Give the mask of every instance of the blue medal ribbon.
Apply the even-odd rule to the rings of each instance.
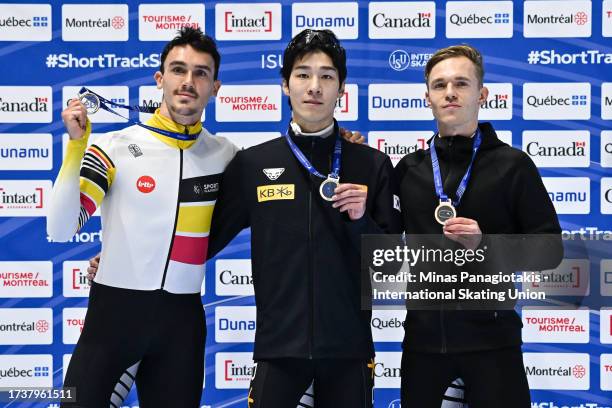
[[[477,153],[482,142],[482,137],[479,129],[477,129],[474,138],[475,138],[472,149],[472,155],[470,164],[457,189],[456,194],[456,200],[452,202],[453,206],[457,207],[459,204],[468,184],[471,174],[473,164]],[[430,150],[434,180],[435,189],[440,201],[449,201],[448,197],[444,192],[440,168],[435,146],[435,138],[440,136],[436,134],[432,143]]]
[[[139,121],[135,121],[128,118],[113,110],[110,106],[127,109],[133,111],[148,113],[155,113],[155,108],[150,107],[125,105],[116,103],[105,98],[85,87],[82,87],[79,92],[79,97],[87,94],[91,94],[95,96],[99,99],[100,107],[105,110],[125,119],[130,123],[140,126],[146,129],[163,135],[175,139],[186,141],[196,140],[200,133],[192,135],[187,133],[174,132],[147,125]]]
[[[314,167],[304,155],[299,148],[293,141],[288,132],[284,135],[290,148],[294,155],[303,167],[307,169],[311,174],[323,179],[331,178],[335,179],[339,179],[341,152],[341,139],[338,133],[334,149],[332,165],[332,171],[327,177],[317,171]]]

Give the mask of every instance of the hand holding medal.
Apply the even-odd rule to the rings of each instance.
[[[343,183],[338,185],[332,198],[333,202],[332,207],[337,208],[341,212],[346,211],[351,220],[355,220],[359,219],[364,215],[366,207],[367,191],[367,186],[363,185],[347,183]]]
[[[482,233],[476,220],[462,217],[455,217],[447,220],[444,224],[443,229],[444,235],[448,238],[461,244],[467,249],[475,250],[479,245],[482,239]]]
[[[61,116],[69,135],[70,139],[77,140],[82,138],[86,130],[87,116],[87,112],[86,108],[79,99],[71,99],[69,102],[67,107],[62,111]]]

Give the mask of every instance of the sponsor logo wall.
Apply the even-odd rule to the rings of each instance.
[[[0,37],[4,41],[51,41],[52,28],[51,13],[51,8],[50,4],[0,4],[1,15],[0,22]]]
[[[22,355],[14,354],[12,355],[0,355],[0,387],[6,388],[10,387],[14,388],[18,387],[22,388],[29,387],[51,387],[53,376],[53,359],[51,354],[24,354]]]
[[[524,353],[524,363],[530,387],[530,389],[557,390],[588,390],[590,387],[590,368],[589,355],[585,353]]]
[[[308,28],[313,29],[332,29],[339,39],[357,39],[359,35],[359,29],[358,2],[344,2],[340,4],[333,2],[323,2],[311,3],[305,2],[303,3],[293,3],[292,8],[292,36],[296,35],[303,30]]]
[[[204,4],[138,4],[138,37],[140,41],[168,41],[172,39],[179,28],[186,26],[205,29],[205,21]]]
[[[370,2],[368,19],[369,27],[369,39],[413,39],[434,38],[436,34],[436,13],[435,2]]]
[[[446,38],[511,38],[513,35],[513,1],[501,1],[491,2],[481,1],[459,2],[448,1],[446,5]]]
[[[592,1],[525,1],[524,8],[524,36],[527,38],[547,38],[570,37],[590,37],[592,30]]]
[[[60,386],[69,358],[82,330],[90,286],[86,278],[88,259],[99,252],[102,239],[100,217],[94,217],[67,243],[51,242],[46,235],[45,216],[54,182],[63,160],[67,138],[59,113],[83,85],[117,103],[159,108],[163,95],[153,81],[163,45],[183,26],[198,27],[215,38],[221,51],[220,90],[201,116],[206,128],[245,149],[284,135],[292,113],[279,83],[282,52],[291,37],[305,28],[333,29],[348,51],[348,74],[344,94],[337,102],[335,117],[344,128],[361,131],[370,146],[389,155],[394,166],[406,155],[426,148],[436,129],[425,95],[423,68],[436,49],[454,43],[471,43],[483,51],[489,99],[481,106],[480,120],[492,122],[500,138],[532,160],[542,177],[565,232],[597,231],[604,242],[612,242],[612,88],[610,38],[612,34],[612,1],[395,1],[211,2],[126,0],[99,4],[35,1],[0,3],[0,53],[4,65],[0,90],[0,387],[29,386]],[[596,309],[579,304],[574,308],[553,306],[521,308],[526,369],[535,406],[542,408],[578,406],[589,403],[602,407],[612,386],[611,328],[612,260],[610,254],[595,260],[586,254],[569,254],[556,270],[538,272],[548,280],[534,287],[571,304],[580,295],[595,299]],[[207,266],[204,299],[208,327],[205,385],[202,406],[242,406],[254,369],[252,356],[256,319],[251,272],[250,231],[243,232]],[[374,398],[376,406],[399,408],[401,344],[403,333],[404,310],[374,310],[371,327],[377,351]],[[93,128],[89,143],[129,124],[124,118],[102,111],[90,116]],[[120,115],[145,122],[151,115],[116,108]],[[132,391],[124,404],[137,405],[136,392]]]
[[[280,40],[282,33],[281,6],[279,3],[253,4],[226,4],[218,3],[215,7],[215,38],[218,40],[242,40],[246,41],[263,40]]]
[[[129,25],[128,8],[127,4],[109,5],[74,5],[64,4],[62,7],[62,37],[63,41],[77,41],[81,42],[98,41],[127,41],[129,34]]]
[[[0,170],[51,170],[53,166],[53,160],[52,135],[47,133],[45,134],[0,134]]]

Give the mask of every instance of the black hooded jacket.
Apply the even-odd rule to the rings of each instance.
[[[509,146],[498,139],[491,124],[482,122],[479,126],[483,139],[473,165],[472,172],[467,188],[457,209],[457,216],[476,220],[483,234],[483,242],[492,234],[549,234],[541,239],[529,241],[506,239],[503,245],[496,245],[508,265],[515,270],[534,270],[554,268],[560,263],[563,254],[559,222],[554,208],[535,165],[525,153]],[[429,311],[408,310],[405,324],[404,350],[419,352],[465,352],[500,348],[521,345],[521,321],[515,310],[449,311],[444,309]],[[420,150],[404,157],[395,168],[396,177],[400,184],[400,197],[404,227],[407,234],[442,234],[442,227],[434,218],[434,211],[439,202],[434,185],[430,150]],[[471,161],[473,138],[454,136],[434,139],[440,165],[444,192],[454,200],[457,188]]]

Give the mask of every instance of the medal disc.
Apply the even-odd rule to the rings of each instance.
[[[328,178],[321,184],[320,189],[320,194],[323,199],[327,201],[332,201],[332,198],[334,194],[335,190],[338,186],[340,180],[329,177],[331,178]]]
[[[434,216],[437,222],[443,225],[448,219],[456,217],[456,211],[450,202],[440,201],[440,204],[435,208]]]
[[[91,93],[88,92],[83,94],[79,95],[79,98],[86,108],[88,114],[92,114],[96,113],[99,109],[100,105],[100,101],[98,97],[95,95]]]

